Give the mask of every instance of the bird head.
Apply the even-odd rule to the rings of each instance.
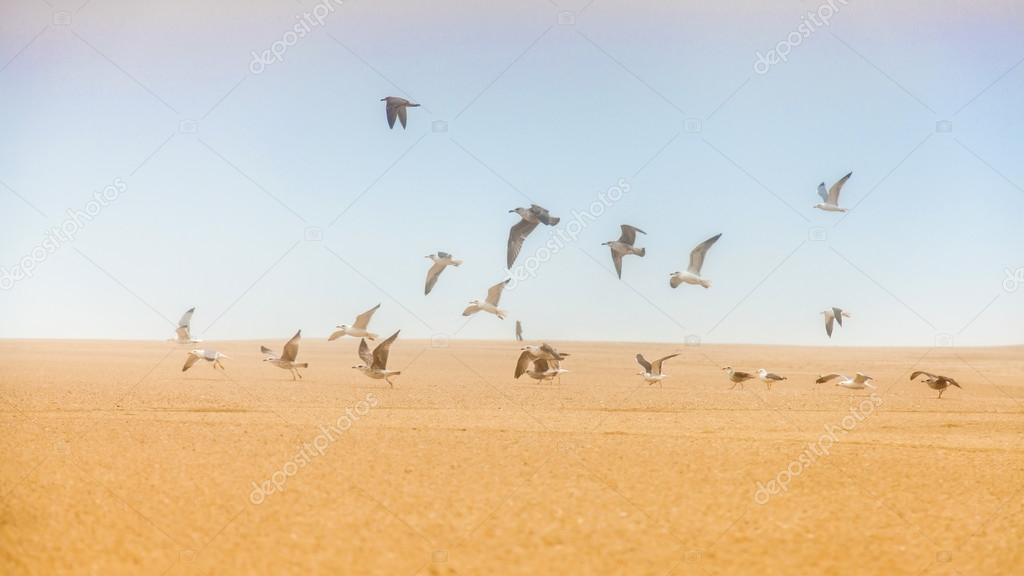
[[[759,376],[764,377],[767,373],[766,369],[762,368],[759,368],[757,372]]]
[[[726,366],[721,369],[723,371],[731,371],[734,369],[730,366]]]
[[[350,328],[347,325],[343,324],[342,325],[338,325],[335,327],[341,330],[346,331]]]

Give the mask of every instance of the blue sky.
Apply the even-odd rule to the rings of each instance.
[[[314,338],[381,301],[374,327],[411,337],[508,338],[518,318],[531,338],[731,342],[825,345],[1021,344],[1024,288],[1006,279],[1024,265],[1024,108],[1023,6],[1014,2],[832,2],[672,2],[344,2],[258,74],[251,73],[252,53],[270,49],[318,2],[176,2],[16,0],[0,6],[0,267],[14,270],[72,210],[84,210],[96,191],[120,181],[124,191],[38,263],[30,276],[0,290],[0,337],[166,339],[184,308],[197,306],[193,330],[204,339],[284,338],[298,328]],[[534,201],[565,217],[587,207],[623,178],[631,189],[501,302],[513,319],[460,316],[464,304],[506,276],[504,253],[512,208]],[[722,232],[704,267],[714,287],[668,288],[668,274],[684,267],[693,244]],[[645,229],[646,258],[626,258],[622,282],[614,278],[604,241],[616,238],[622,222]],[[845,217],[813,210],[817,185],[853,170],[842,201],[853,210]],[[421,294],[427,253],[448,250],[467,263],[445,272],[431,296]],[[388,130],[380,97],[402,95],[424,105],[409,112],[409,130]],[[831,341],[825,339],[817,312],[837,304],[854,315]],[[796,32],[787,57],[760,75],[753,64]],[[834,11],[828,23],[800,34],[808,12]],[[539,229],[527,241],[521,260],[543,245],[550,229]]]

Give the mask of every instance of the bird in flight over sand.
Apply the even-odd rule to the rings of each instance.
[[[636,233],[647,234],[644,231],[630,225],[624,224],[620,226],[621,230],[621,234],[618,240],[605,242],[601,244],[609,246],[612,259],[618,276],[621,280],[621,274],[622,260],[623,256],[633,254],[644,258],[646,252],[646,248],[635,248],[634,244],[636,240]]]
[[[393,130],[396,118],[400,121],[402,128],[405,129],[407,122],[407,108],[412,107],[419,107],[420,105],[409,101],[403,98],[390,96],[380,99],[386,102],[386,113],[389,126]]]
[[[839,195],[843,186],[852,175],[851,171],[835,183],[826,191],[824,182],[820,183],[818,187],[818,193],[823,202],[815,205],[813,207],[824,211],[835,212],[846,212],[849,210],[839,206]]]
[[[699,285],[708,289],[711,285],[711,281],[702,277],[701,272],[708,249],[715,244],[721,236],[721,232],[697,245],[690,253],[689,264],[685,272],[675,272],[670,275],[670,287],[676,288],[683,283],[694,285]]]
[[[943,392],[950,386],[955,386],[959,388],[963,388],[953,379],[945,376],[938,375],[923,371],[915,371],[910,375],[910,380],[914,380],[921,375],[925,376],[924,382],[932,389],[939,391],[938,398],[941,399]]]
[[[226,370],[219,360],[230,357],[214,350],[194,349],[189,352],[181,371],[186,371],[194,365],[197,361],[202,360],[212,363],[214,369],[220,368],[222,370]]]
[[[506,311],[497,307],[499,303],[504,287],[511,279],[507,279],[489,288],[484,303],[477,300],[471,300],[468,307],[463,312],[462,316],[469,316],[481,311],[487,312],[495,315],[500,319],[504,319]]]
[[[376,339],[378,335],[368,331],[368,325],[373,315],[381,305],[379,304],[357,316],[352,327],[344,324],[336,326],[338,329],[329,336],[329,341],[335,340],[343,336],[364,337],[372,341]]]
[[[727,372],[728,377],[733,384],[730,388],[730,390],[734,389],[738,384],[742,390],[744,381],[754,378],[755,376],[747,372],[737,371],[730,366],[727,366],[721,369]]]
[[[185,312],[180,319],[175,334],[175,338],[171,340],[179,344],[199,343],[202,340],[193,339],[191,335],[190,323],[196,307],[192,307]]]
[[[662,365],[664,361],[680,355],[676,353],[657,359],[652,362],[648,362],[639,352],[635,357],[637,362],[643,370],[640,374],[648,384],[652,384],[656,382],[660,385],[662,380],[668,376],[662,372]]]
[[[435,254],[429,255],[425,257],[433,262],[427,273],[425,287],[425,295],[429,294],[436,283],[441,273],[446,267],[450,265],[458,267],[464,262],[462,260],[454,259],[451,254],[439,251]]]
[[[787,379],[787,378],[767,371],[763,368],[758,369],[758,378],[765,383],[767,390],[771,391],[773,384],[774,384]]]
[[[831,307],[833,308],[821,312],[825,320],[825,327],[827,335],[831,338],[833,331],[834,323],[838,323],[840,327],[843,325],[843,318],[846,317],[846,318],[850,317],[849,313],[837,307]]]
[[[511,269],[521,250],[526,237],[541,223],[550,226],[558,225],[560,218],[550,215],[548,210],[533,203],[529,208],[518,207],[508,212],[518,214],[521,220],[511,227],[507,247],[507,268]]]
[[[518,319],[515,324],[515,337],[516,341],[524,341],[522,330],[522,324]]]
[[[835,385],[851,389],[859,390],[867,388],[874,389],[876,387],[872,384],[873,378],[862,373],[857,372],[855,377],[851,378],[845,375],[837,373],[831,373],[819,376],[815,383],[819,384],[838,379]]]
[[[277,367],[291,371],[294,381],[297,375],[300,380],[301,376],[298,370],[300,368],[307,368],[309,363],[299,363],[295,362],[298,352],[299,344],[301,337],[301,329],[284,345],[282,354],[279,356],[275,355],[273,351],[265,346],[261,346],[260,350],[264,355],[263,362],[269,362]]]
[[[388,370],[387,365],[390,347],[399,335],[400,329],[377,345],[371,354],[365,339],[361,339],[358,353],[363,363],[352,367],[353,369],[357,369],[367,376],[374,379],[383,379],[393,388],[393,383],[389,378],[400,375],[401,371]]]
[[[524,374],[539,381],[550,380],[557,378],[569,371],[560,367],[560,361],[569,355],[557,351],[546,343],[539,346],[530,346],[524,347],[517,361],[514,377],[517,379]]]

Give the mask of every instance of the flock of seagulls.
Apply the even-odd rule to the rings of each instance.
[[[379,336],[369,330],[369,325],[380,303],[355,317],[351,325],[341,324],[329,335],[328,342],[347,336],[361,339],[357,352],[361,363],[351,366],[371,379],[382,380],[394,388],[393,379],[402,371],[387,369],[390,348],[399,336],[400,329],[381,342],[371,351],[367,341],[375,341]],[[514,371],[515,380],[525,375],[540,382],[557,380],[568,371],[561,364],[569,356],[546,343],[522,346]],[[505,266],[512,269],[528,237],[539,225],[556,226],[561,220],[539,204],[511,209],[520,219],[509,229]],[[687,269],[670,273],[669,286],[674,289],[684,284],[711,288],[711,280],[701,274],[709,250],[722,237],[719,233],[699,243],[691,250]],[[647,248],[636,246],[637,234],[646,235],[644,231],[633,225],[621,224],[619,239],[601,243],[609,248],[617,277],[622,279],[622,263],[625,256],[645,257]],[[297,361],[301,333],[300,329],[285,343],[280,356],[266,346],[260,347],[265,362],[290,372],[293,380],[303,378],[300,369],[308,368],[308,363]],[[483,311],[503,320],[509,312],[498,307],[509,278],[490,287],[484,300],[471,300],[462,315],[471,316]],[[464,262],[443,250],[426,256],[431,262],[424,285],[424,295],[429,295],[436,285],[441,274],[450,266],[458,267]],[[734,388],[757,377],[769,389],[788,378],[760,368],[755,374],[727,366],[722,368]],[[826,190],[824,181],[818,185],[818,193],[822,201],[813,207],[828,212],[847,212],[839,203],[840,192],[852,175],[850,171]],[[678,352],[649,361],[639,352],[634,358],[642,370],[638,374],[649,384],[661,384],[668,375],[662,370],[666,361],[679,356]],[[406,129],[408,109],[421,106],[404,98],[389,96],[384,98],[388,126],[393,130],[396,120]],[[816,383],[834,382],[838,386],[854,390],[874,388],[871,377],[857,371],[853,378],[836,372],[818,376]],[[210,363],[215,370],[226,370],[221,360],[229,357],[213,349],[193,349],[188,353],[182,371],[186,371],[201,360]],[[939,399],[950,386],[961,387],[953,378],[916,370],[911,376],[912,381],[922,376],[929,387],[939,392]],[[201,342],[191,336],[191,320],[195,312],[194,306],[182,315],[172,340],[180,344],[195,344]],[[838,306],[822,311],[827,337],[832,338],[835,323],[841,327],[850,314]],[[521,321],[515,320],[515,341],[524,341]]]

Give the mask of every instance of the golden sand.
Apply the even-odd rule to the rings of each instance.
[[[640,351],[650,358],[677,349],[663,344],[558,343],[571,357],[561,384],[511,379],[518,346],[511,342],[453,342],[448,348],[432,348],[428,341],[397,341],[389,367],[403,369],[394,390],[353,370],[357,340],[328,342],[305,340],[298,360],[311,363],[300,382],[259,360],[258,342],[221,343],[215,347],[231,356],[224,374],[203,363],[181,373],[187,348],[164,343],[0,341],[0,573],[159,574],[304,573],[413,575],[418,574],[1001,574],[1020,573],[1024,559],[1024,349],[825,349],[736,346],[681,347],[682,356],[667,362],[664,388],[642,383],[632,356]],[[758,381],[733,392],[719,368],[727,364],[751,371],[763,366],[790,378],[768,393]],[[876,378],[877,394],[812,383],[818,372],[865,372]],[[935,391],[906,379],[914,368],[943,373],[962,382],[938,400]]]

